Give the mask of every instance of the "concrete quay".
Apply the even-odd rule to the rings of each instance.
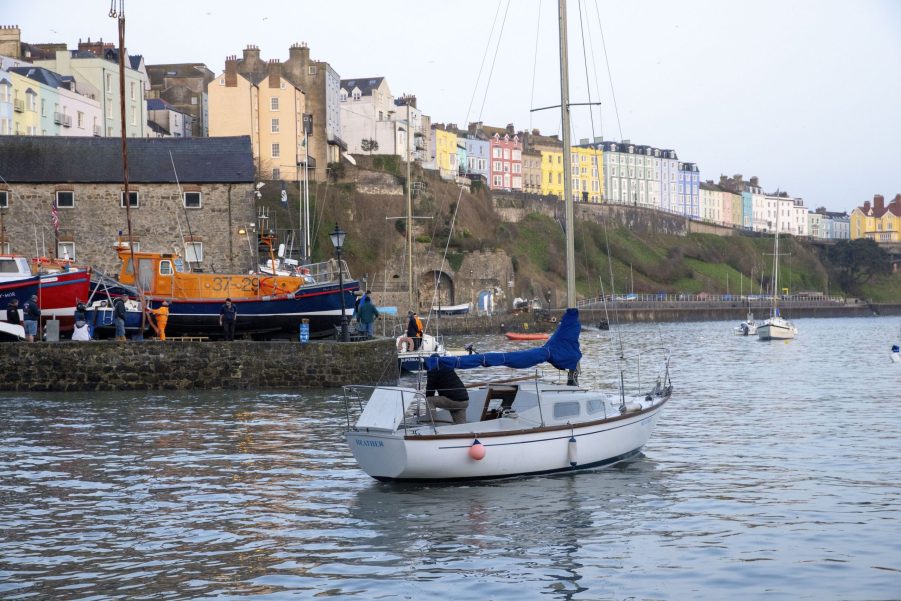
[[[29,343],[12,342],[0,344],[0,390],[22,392],[47,391],[185,390],[232,389],[236,390],[326,388],[352,384],[369,385],[397,383],[399,376],[394,339],[377,338],[365,342],[339,343],[331,341],[314,341],[304,344],[294,341],[207,341],[151,340],[122,342],[110,341],[75,342],[71,341]]]

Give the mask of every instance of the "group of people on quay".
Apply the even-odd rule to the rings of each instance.
[[[6,314],[6,321],[12,325],[23,325],[26,341],[31,342],[40,341],[41,337],[38,333],[41,316],[41,311],[37,296],[32,296],[21,309],[16,298],[10,301]],[[358,339],[371,339],[374,334],[374,325],[381,315],[369,289],[359,298],[355,304],[352,319],[356,322]],[[397,345],[399,351],[419,349],[424,329],[422,322],[417,313],[411,310],[407,314],[408,319],[404,335],[399,338]],[[238,308],[231,298],[226,298],[219,311],[219,325],[222,329],[222,339],[228,341],[234,340],[238,314]],[[75,341],[89,341],[94,338],[87,308],[83,302],[79,302],[74,313],[74,326],[71,339]],[[127,341],[126,324],[127,312],[125,295],[112,298],[112,314],[115,331],[114,341]],[[170,310],[170,302],[165,299],[157,309],[147,309],[148,316],[152,316],[155,331],[159,340],[166,341],[166,331]]]
[[[38,297],[34,295],[23,305],[21,318],[18,300],[13,298],[8,304],[6,315],[6,322],[13,325],[23,325],[26,342],[34,342],[42,340],[38,333],[41,314]],[[93,339],[92,329],[88,319],[87,306],[79,301],[73,314],[74,324],[71,339],[75,341],[89,341]],[[229,341],[234,340],[238,312],[237,307],[228,297],[220,309],[219,324],[223,331],[223,339]],[[115,329],[114,341],[127,341],[126,328],[127,309],[125,303],[127,296],[118,296],[113,299],[113,322]],[[147,313],[153,316],[158,340],[166,341],[166,329],[169,318],[170,301],[164,300],[157,309],[148,309]]]
[[[7,309],[7,322],[14,325],[22,325],[25,333],[25,337],[28,342],[34,342],[37,335],[38,325],[40,319],[41,311],[36,294],[32,296],[24,305],[22,310],[23,316],[20,320],[18,300],[14,298],[9,302]]]

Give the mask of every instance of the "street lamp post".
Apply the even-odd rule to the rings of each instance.
[[[343,270],[341,257],[346,234],[336,223],[335,229],[330,235],[331,242],[335,248],[338,262],[339,280],[339,291],[341,302],[341,320],[340,341],[345,342],[349,342],[348,329],[343,284]]]

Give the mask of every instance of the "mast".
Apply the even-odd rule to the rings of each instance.
[[[119,0],[118,12],[116,9],[116,1],[112,0],[109,16],[117,19],[118,25],[118,35],[120,112],[121,141],[123,165],[123,190],[126,215],[130,259],[135,279],[135,286],[143,303],[143,293],[135,260],[132,225],[130,217],[130,200],[128,170],[127,140],[126,125],[127,124],[125,94],[125,23],[124,0]]]
[[[408,97],[407,102],[407,125],[406,148],[406,178],[407,208],[406,223],[407,245],[407,267],[408,289],[408,302],[410,310],[413,310],[413,285],[412,262],[412,253],[413,249],[412,240],[412,196],[410,139],[412,134],[412,128],[410,116],[410,101]]]
[[[772,313],[774,317],[777,313],[778,286],[779,236],[779,214],[780,208],[777,200],[777,211],[774,247],[774,275]]]
[[[311,245],[310,224],[309,181],[308,170],[310,151],[309,146],[308,135],[312,126],[312,113],[309,119],[309,123],[303,123],[304,131],[304,151],[305,153],[303,175],[304,183],[303,192],[301,220],[298,227],[303,229],[303,236],[302,240],[303,248],[303,260],[308,263],[311,262]]]
[[[566,305],[568,309],[576,307],[574,248],[574,212],[572,190],[569,91],[568,78],[567,29],[566,6],[566,0],[559,0],[558,7],[560,47],[561,98],[564,183],[566,259],[566,282],[567,286]],[[567,370],[567,385],[577,386],[579,367]]]
[[[574,253],[574,213],[572,193],[570,118],[568,72],[566,0],[558,0],[560,52],[561,97],[564,185],[565,216],[567,293],[566,297],[567,307],[571,308],[576,307]]]

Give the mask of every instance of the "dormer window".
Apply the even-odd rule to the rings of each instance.
[[[361,99],[361,92],[359,88],[355,88],[352,93],[352,96],[353,100],[357,101]]]

